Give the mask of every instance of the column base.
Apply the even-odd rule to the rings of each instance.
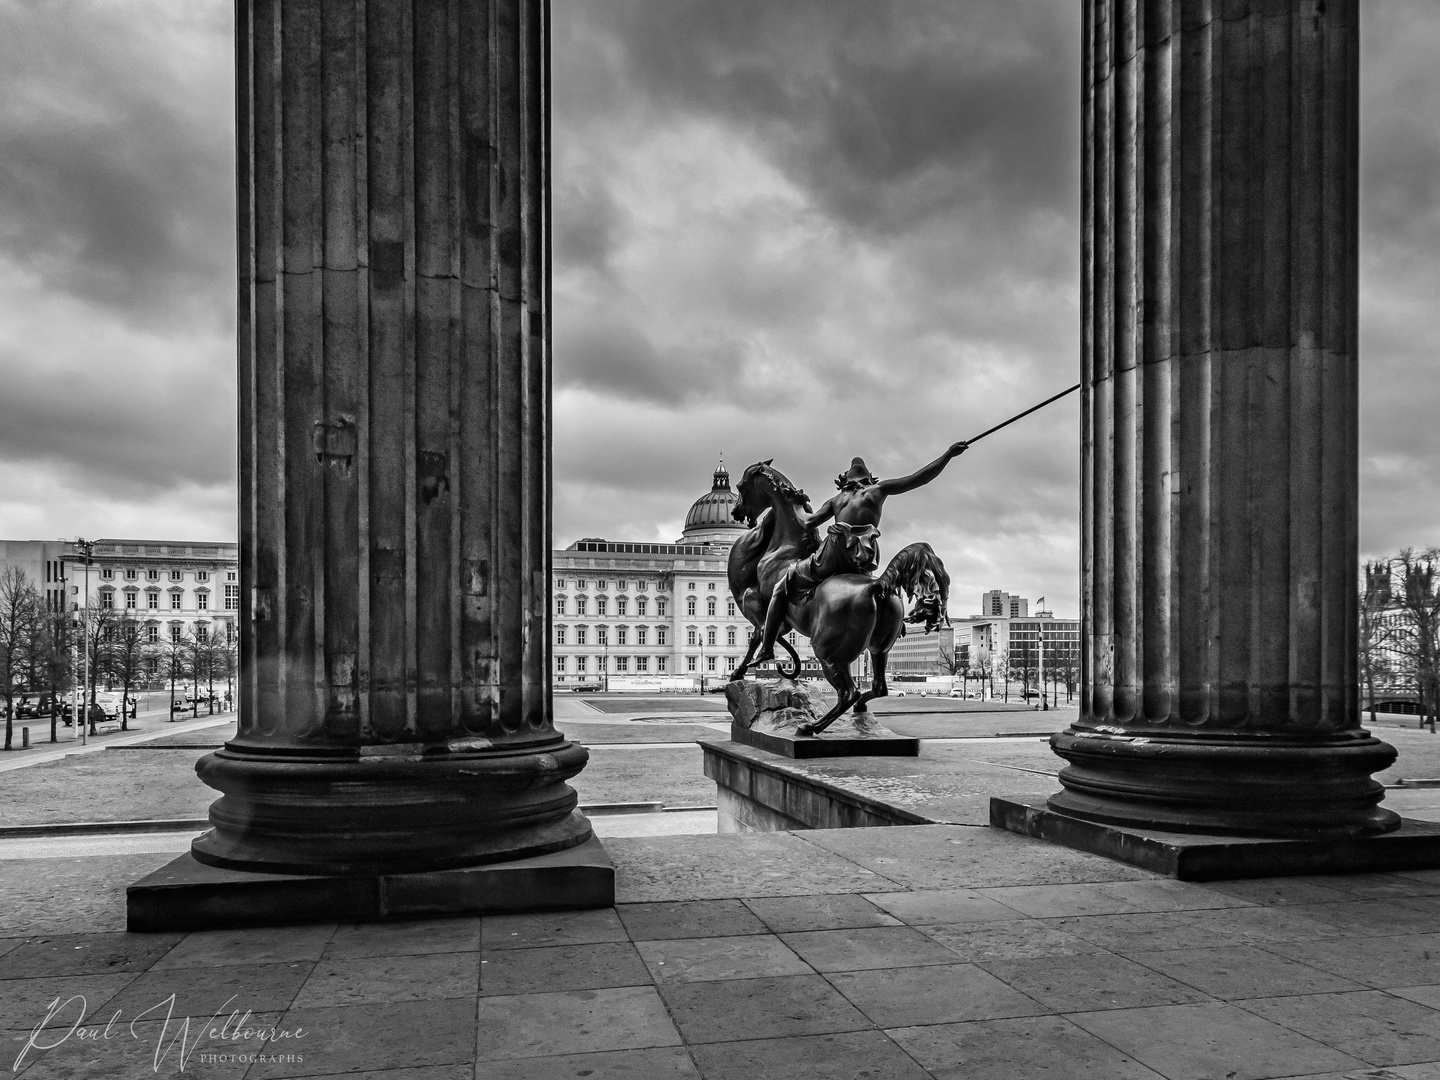
[[[1184,881],[1214,881],[1296,875],[1387,872],[1440,868],[1440,824],[1397,818],[1397,827],[1385,833],[1321,839],[1269,839],[1253,837],[1185,834],[1107,825],[1062,814],[1047,806],[994,797],[990,803],[991,826],[1101,856]]]
[[[343,876],[266,874],[227,869],[201,863],[187,853],[127,888],[127,930],[134,932],[184,931],[324,922],[369,922],[451,916],[608,907],[614,904],[614,869],[598,838],[593,838],[562,852],[471,868],[412,874]]]
[[[584,844],[593,835],[587,818],[576,812],[577,794],[564,782],[582,769],[589,755],[583,747],[559,738],[537,747],[479,752],[362,755],[342,758],[261,753],[228,747],[202,758],[195,767],[202,781],[224,793],[210,809],[211,831],[193,841],[192,854],[199,862],[218,867],[263,873],[343,875],[409,873],[444,870],[543,855]]]
[[[1051,737],[1051,748],[1070,763],[1058,776],[1065,790],[1049,798],[1049,809],[1073,818],[1126,828],[1277,838],[1313,839],[1382,833],[1399,827],[1400,817],[1379,806],[1385,791],[1370,775],[1388,768],[1397,757],[1394,748],[1361,730],[1324,741],[1241,734],[1205,737],[1147,732],[1132,735],[1088,730],[1077,726]]]

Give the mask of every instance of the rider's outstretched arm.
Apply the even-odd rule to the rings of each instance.
[[[941,456],[909,476],[888,480],[883,480],[877,485],[882,495],[888,496],[906,492],[925,485],[937,478],[950,460],[963,452],[968,444],[962,441],[954,444]]]

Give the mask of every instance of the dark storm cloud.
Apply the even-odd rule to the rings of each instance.
[[[741,127],[770,150],[796,181],[815,193],[826,210],[853,224],[889,231],[913,227],[932,215],[949,216],[960,198],[1009,207],[1072,205],[1078,141],[1074,102],[1078,78],[1078,5],[1000,1],[957,4],[950,0],[736,0],[720,4],[707,0],[619,0],[565,8],[563,49],[581,62],[559,70],[560,94],[575,82],[587,91],[574,105],[589,115],[603,115],[625,97],[615,91],[594,93],[596,81],[617,82],[643,94],[650,109],[711,115]]]
[[[17,266],[41,277],[46,285],[150,327],[199,320],[229,325],[232,300],[225,285],[233,278],[233,156],[227,71],[206,54],[225,41],[229,24],[222,5],[31,3],[0,3],[0,251]]]

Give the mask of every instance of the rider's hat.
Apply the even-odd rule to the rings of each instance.
[[[842,489],[852,484],[873,484],[879,482],[879,478],[872,475],[861,457],[854,457],[850,469],[836,478],[836,486]]]

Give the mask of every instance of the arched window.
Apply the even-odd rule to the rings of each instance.
[[[697,605],[696,598],[692,596],[687,598],[686,604],[687,606],[687,615],[694,616],[697,611]]]

